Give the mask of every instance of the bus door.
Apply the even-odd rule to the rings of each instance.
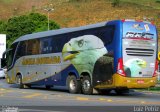
[[[12,45],[11,48],[12,49],[10,49],[6,52],[7,64],[7,70],[8,74],[7,72],[7,78],[8,76],[10,80],[15,81],[15,75],[16,77],[15,73],[16,75],[15,71],[16,72],[14,67],[15,61],[15,54],[17,47],[18,43],[16,43]]]

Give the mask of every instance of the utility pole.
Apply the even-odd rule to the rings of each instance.
[[[52,4],[49,4],[45,9],[44,7],[45,12],[46,10],[48,14],[48,30],[50,30],[50,26],[49,19],[50,21],[49,16],[50,12],[54,10],[54,7],[53,9]]]

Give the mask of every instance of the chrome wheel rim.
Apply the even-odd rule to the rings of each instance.
[[[17,84],[20,84],[21,80],[21,78],[19,77],[17,77]]]
[[[83,88],[86,92],[87,91],[89,90],[91,85],[90,86],[90,81],[88,80],[84,80],[83,84]]]
[[[76,86],[76,82],[73,80],[71,80],[69,85],[71,90],[75,90]]]

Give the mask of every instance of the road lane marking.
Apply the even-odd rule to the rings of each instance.
[[[31,92],[20,92],[24,94],[30,93]]]
[[[82,97],[76,97],[77,100],[84,101],[88,101],[89,99],[90,98]]]
[[[99,98],[99,101],[103,101],[112,102],[114,100],[111,99]]]
[[[141,104],[145,104],[146,102],[145,101],[141,101]]]
[[[149,104],[160,104],[160,102],[153,101],[133,100],[126,100],[128,99],[124,100],[126,99],[122,100],[119,100],[115,98],[116,99],[102,98],[104,97],[98,98],[99,97],[94,98],[96,97],[91,98],[89,97],[74,96],[64,95],[66,94],[59,95],[57,94],[53,95],[41,93],[40,92],[38,93],[39,92],[36,93],[23,91],[11,90],[13,89],[9,90],[11,89],[0,88],[0,96],[3,97],[12,97],[17,98],[17,96],[12,96],[5,94],[8,92],[13,92],[24,93],[19,95],[27,95],[25,96],[21,96],[21,98],[28,98],[43,99],[49,100],[53,99],[62,100],[73,100],[88,101],[93,101],[113,103],[117,103],[130,104],[128,103],[135,104],[142,104],[140,105]],[[20,97],[18,97],[19,98],[20,100]],[[41,97],[38,97],[39,96]]]
[[[116,104],[114,103],[119,104],[138,104],[145,105],[143,104],[147,105],[145,104],[151,105],[155,105],[160,104],[160,102],[156,102],[152,101],[147,102],[143,101],[145,102],[144,104],[140,103],[143,102],[139,100],[140,101],[134,101],[120,100],[122,101],[118,100],[114,100],[108,99],[109,102],[107,103],[111,103]],[[66,101],[71,100],[75,100],[73,101],[77,100],[77,98],[81,101],[89,101],[93,102],[94,101],[103,102],[107,102],[107,98],[106,101],[101,101],[98,99],[91,99],[82,97],[78,97],[75,99],[76,98],[72,99],[62,99],[64,100],[57,98],[58,97],[52,98],[49,97],[45,100],[48,101],[52,100],[53,102],[53,98],[55,100],[61,101],[65,100]],[[24,97],[12,96],[7,96],[5,95],[0,97],[9,98],[13,98],[20,99]],[[32,97],[35,99],[39,99],[36,101],[39,101],[40,99],[40,101],[44,99],[44,97],[38,97],[40,98],[36,97],[37,98]],[[29,99],[31,99],[30,97]]]
[[[0,88],[0,92],[1,91],[7,90],[8,89]]]
[[[106,101],[106,99],[104,98],[99,98],[100,101]]]
[[[23,98],[31,98],[43,95],[40,93],[34,93],[30,95],[23,96]]]
[[[35,112],[65,112],[63,111],[58,111],[48,110],[44,110],[32,109],[17,109],[20,111],[25,111],[30,112],[28,111]]]
[[[114,100],[108,99],[107,102],[112,102]]]
[[[43,99],[48,99],[48,97],[46,96],[44,96]]]
[[[12,90],[1,88],[0,89],[0,94],[2,94],[12,92]]]

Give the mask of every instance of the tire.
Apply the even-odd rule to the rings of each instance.
[[[31,86],[32,85],[28,84],[23,85],[27,87],[25,88],[31,88]]]
[[[129,89],[117,89],[114,91],[118,94],[116,95],[122,95],[126,93],[129,93]]]
[[[98,93],[101,95],[105,95],[110,94],[111,90],[106,90],[108,89],[105,90],[101,89],[103,90],[98,90]]]
[[[84,76],[82,80],[82,90],[83,94],[84,94],[88,95],[93,94],[93,88],[91,82],[91,80],[89,76]]]
[[[67,79],[67,86],[70,93],[75,94],[80,93],[81,89],[81,88],[80,84],[81,86],[80,81],[79,82],[73,74],[72,76],[68,76]]]
[[[51,89],[52,86],[48,85],[45,85],[46,89],[49,89],[47,90]]]
[[[17,75],[16,80],[17,84],[18,84],[20,89],[23,89],[24,88],[24,84],[22,82],[22,76],[21,75]]]

